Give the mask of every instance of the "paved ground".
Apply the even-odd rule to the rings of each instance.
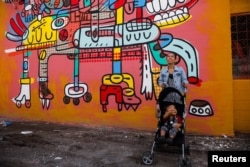
[[[150,150],[154,139],[155,132],[149,132],[126,129],[121,129],[106,127],[72,126],[68,125],[39,122],[12,122],[12,125],[6,127],[0,126],[0,166],[3,167],[85,167],[134,167],[146,166],[142,163],[142,153]],[[250,150],[250,134],[238,134],[233,138],[229,138],[225,136],[217,137],[195,136],[186,136],[187,142],[190,146],[191,154],[189,157],[192,162],[193,167],[207,167],[207,150]],[[152,166],[159,167],[176,167],[178,163],[178,155],[164,152],[155,152],[154,157],[154,162]],[[24,134],[30,131],[33,132],[30,134]]]

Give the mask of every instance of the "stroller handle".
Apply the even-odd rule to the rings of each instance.
[[[186,95],[187,90],[186,88],[184,93],[183,95],[179,90],[178,90],[175,88],[171,87],[167,87],[165,88],[160,92],[158,100],[159,101],[163,100],[166,94],[169,94],[170,92],[174,92],[178,94],[180,97],[184,98]]]

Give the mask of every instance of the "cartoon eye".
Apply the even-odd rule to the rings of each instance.
[[[24,40],[28,37],[29,33],[29,32],[30,31],[26,30],[23,35],[23,40]]]
[[[68,20],[70,19],[67,17],[59,17],[57,18],[54,20],[53,19],[52,25],[52,29],[56,29],[54,30],[60,29],[66,26],[69,22]]]
[[[64,23],[64,19],[60,18],[58,18],[57,20],[56,18],[55,25],[57,27],[61,27]]]

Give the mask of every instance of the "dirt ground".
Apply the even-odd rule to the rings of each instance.
[[[112,167],[136,167],[145,166],[142,162],[142,154],[146,151],[150,151],[154,138],[155,132],[150,132],[127,129],[122,129],[107,127],[91,127],[83,125],[76,126],[61,124],[55,124],[43,122],[12,122],[11,126],[4,127],[0,126],[0,166],[3,167]],[[207,151],[226,150],[250,150],[250,134],[237,134],[232,138],[225,136],[216,137],[196,136],[186,135],[187,144],[190,146],[190,159],[193,167],[207,167]],[[159,167],[174,167],[178,166],[178,154],[175,154],[158,151],[154,153],[154,162],[152,166]],[[33,133],[25,134],[29,131]]]

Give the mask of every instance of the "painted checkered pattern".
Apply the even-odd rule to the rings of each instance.
[[[154,67],[156,68],[152,68],[153,74],[153,82],[155,93],[156,99],[158,100],[159,95],[162,89],[159,85],[158,87],[157,79],[158,80],[160,73],[160,68],[158,67]]]

